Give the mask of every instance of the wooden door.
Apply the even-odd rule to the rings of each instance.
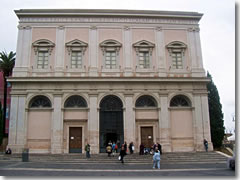
[[[82,127],[70,127],[69,130],[69,153],[82,153]]]
[[[141,127],[141,143],[143,143],[144,147],[149,148],[151,148],[153,144],[153,127]]]

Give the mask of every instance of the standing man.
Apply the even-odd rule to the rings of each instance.
[[[85,147],[86,155],[87,158],[90,158],[90,145],[87,143]]]
[[[208,142],[205,138],[204,140],[204,146],[207,153],[208,151]]]

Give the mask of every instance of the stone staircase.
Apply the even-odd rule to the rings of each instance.
[[[104,164],[119,163],[118,159],[118,155],[115,155],[115,157],[108,157],[106,153],[101,154],[92,154],[90,159],[86,158],[85,154],[33,154],[29,154],[29,162],[47,162],[52,163],[50,162],[59,163],[76,163],[82,164],[87,163]],[[164,153],[161,157],[161,164],[168,164],[189,163],[187,164],[194,163],[226,163],[227,159],[225,156],[216,152],[212,151],[213,152],[184,152],[168,153]],[[137,153],[125,156],[125,163],[134,164],[152,164],[152,155],[140,155]],[[18,161],[18,162],[22,161],[22,154],[14,154],[8,155],[4,154],[0,154],[0,161]]]

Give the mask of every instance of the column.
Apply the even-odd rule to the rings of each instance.
[[[124,127],[124,141],[125,141],[129,144],[131,142],[135,143],[136,140],[135,135],[135,112],[133,110],[134,105],[133,104],[133,94],[125,94],[125,101],[126,105],[125,109]]]
[[[157,27],[155,30],[156,42],[156,64],[160,78],[162,76],[166,76],[166,60],[165,49],[166,49],[164,45],[164,35],[163,31],[161,27]]]
[[[98,49],[97,32],[97,28],[96,26],[92,26],[91,28],[90,26],[89,32],[90,30],[89,35],[89,53],[90,51],[89,56],[90,64],[89,75],[92,76],[98,76],[98,68],[97,64],[98,60]]]
[[[129,27],[127,25],[125,28],[124,26],[123,35],[124,38],[123,51],[124,52],[123,57],[125,66],[124,73],[125,76],[132,76],[133,69],[132,50],[132,42],[131,31]]]
[[[65,27],[63,26],[59,26],[56,30],[56,46],[55,63],[55,75],[58,76],[59,76],[63,75],[64,61],[65,57]]]
[[[27,126],[27,122],[25,118],[25,100],[26,100],[25,96],[21,96],[13,95],[11,98],[11,112],[10,116],[9,135],[8,145],[12,150],[13,152],[17,153],[21,153],[24,147],[25,148],[26,146],[26,136],[27,130],[26,132]]]
[[[97,92],[95,95],[95,93],[93,94],[89,94],[89,102],[90,108],[89,112],[88,125],[88,143],[90,144],[91,148],[91,152],[92,154],[96,154],[99,153],[99,121],[98,116],[99,118],[99,113],[97,107]]]
[[[171,133],[170,120],[168,106],[168,98],[167,94],[159,94],[160,98],[160,106],[161,108],[159,112],[159,119],[160,137],[160,142],[162,146],[164,152],[171,152]]]
[[[51,127],[52,131],[51,138],[51,153],[54,154],[59,154],[63,153],[63,113],[61,109],[62,101],[62,94],[54,94],[54,100],[53,109],[54,107],[53,113]]]

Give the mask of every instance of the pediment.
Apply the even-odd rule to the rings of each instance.
[[[53,47],[56,45],[54,43],[49,40],[45,39],[41,39],[36,41],[33,43],[34,48],[35,47]]]
[[[142,41],[139,41],[133,44],[133,47],[138,48],[152,48],[156,46],[154,44],[150,42],[145,40],[140,40]]]
[[[76,39],[74,40],[73,40],[67,43],[66,44],[67,47],[87,47],[88,45],[88,44],[80,40]]]
[[[170,43],[165,47],[169,48],[178,49],[186,49],[187,47],[188,46],[184,43],[180,41],[174,41]]]
[[[111,39],[107,40],[106,40],[101,43],[100,42],[100,47],[120,47],[123,45],[121,43],[115,40]]]

